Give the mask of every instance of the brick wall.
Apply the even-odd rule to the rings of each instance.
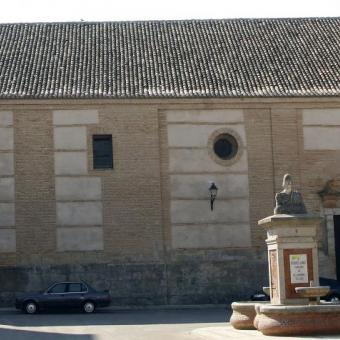
[[[323,208],[317,191],[321,190],[327,180],[335,176],[340,163],[340,150],[305,150],[303,126],[303,109],[340,107],[340,101],[315,100],[311,98],[292,100],[201,100],[95,101],[54,101],[0,102],[0,110],[11,111],[14,117],[15,181],[15,211],[16,251],[0,253],[0,266],[7,269],[24,268],[29,272],[30,284],[24,287],[16,286],[23,290],[35,287],[34,272],[45,266],[57,268],[55,273],[42,282],[61,277],[71,277],[73,265],[82,266],[97,264],[117,266],[126,265],[126,272],[133,265],[144,265],[143,269],[133,270],[128,276],[143,277],[148,281],[154,264],[159,264],[166,283],[161,293],[168,297],[163,301],[194,301],[195,284],[180,288],[177,284],[188,279],[195,283],[195,277],[187,272],[196,262],[206,269],[211,264],[216,270],[215,274],[201,272],[196,287],[200,292],[201,302],[214,283],[209,282],[209,287],[203,288],[206,277],[215,277],[217,281],[228,276],[229,271],[239,269],[252,257],[258,258],[258,266],[265,269],[265,234],[257,225],[258,220],[272,213],[274,204],[274,194],[281,189],[282,175],[288,171],[292,174],[297,188],[302,191],[309,210],[318,213]],[[173,249],[172,236],[168,136],[166,112],[170,110],[242,110],[246,136],[248,171],[250,246],[239,250],[237,245],[228,248],[212,247],[184,249]],[[57,251],[57,224],[56,209],[53,110],[97,110],[99,117],[98,123],[86,125],[88,169],[86,176],[101,179],[101,197],[103,220],[103,250],[85,251]],[[92,134],[113,134],[113,170],[93,170],[92,163]],[[232,283],[218,286],[220,297],[232,288]],[[108,276],[105,280],[115,282],[112,287],[118,284],[114,277]],[[221,266],[225,266],[227,271],[222,276]],[[320,241],[325,231],[320,227]],[[90,275],[80,269],[81,275]]]

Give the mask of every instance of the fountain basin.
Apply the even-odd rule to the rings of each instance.
[[[295,289],[296,293],[297,293],[301,296],[309,299],[309,305],[315,305],[319,304],[320,298],[320,297],[328,294],[330,290],[330,286],[310,286],[308,287],[296,287]]]
[[[255,318],[254,323],[259,331],[261,331],[264,335],[285,336],[307,335],[316,334],[333,334],[340,333],[340,305],[325,304],[315,305],[257,305],[256,310],[257,314]]]
[[[310,298],[315,298],[327,295],[329,293],[330,289],[330,287],[328,286],[317,286],[313,287],[296,287],[295,290],[297,293],[303,297]]]
[[[230,305],[233,311],[232,315],[230,319],[230,323],[235,329],[246,330],[252,330],[256,329],[254,325],[254,320],[256,316],[255,305],[269,304],[269,301],[244,301],[242,302],[234,302]]]

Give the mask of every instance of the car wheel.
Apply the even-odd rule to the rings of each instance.
[[[89,301],[88,301],[84,303],[83,308],[84,312],[87,313],[93,313],[95,310],[95,306],[93,302]]]
[[[24,311],[28,314],[35,314],[37,312],[38,308],[37,304],[35,302],[31,301],[30,301],[26,303],[25,303],[24,307]]]

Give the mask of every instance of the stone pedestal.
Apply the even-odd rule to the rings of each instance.
[[[267,237],[266,241],[268,249],[269,273],[270,292],[271,304],[278,305],[308,304],[308,300],[300,298],[294,289],[297,287],[310,286],[311,280],[313,285],[319,285],[317,242],[316,236],[317,232],[317,228],[320,222],[320,218],[316,216],[307,214],[291,215],[278,214],[260,220],[258,224],[264,227],[267,231]]]

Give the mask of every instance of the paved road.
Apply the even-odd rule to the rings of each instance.
[[[87,315],[80,313],[69,313],[65,314],[61,313],[47,313],[35,315],[27,315],[16,312],[0,312],[0,340],[7,340],[119,340],[201,340],[206,338],[206,336],[192,331],[214,327],[222,327],[226,325],[227,313],[225,309],[220,308],[216,309],[184,310],[163,310],[145,311],[141,310],[135,311],[103,311],[91,315]]]
[[[223,308],[218,309],[182,310],[112,311],[104,311],[91,315],[87,315],[79,313],[26,315],[16,312],[8,312],[0,311],[0,340],[228,340],[232,339],[239,340],[277,340],[279,337],[268,337],[255,330],[249,331],[241,331],[233,329],[225,320],[230,316]],[[331,336],[302,337],[285,337],[284,340],[315,339],[340,339],[340,335]]]

